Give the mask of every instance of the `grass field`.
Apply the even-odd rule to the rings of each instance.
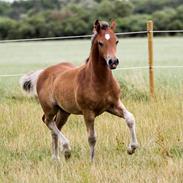
[[[148,70],[130,70],[112,71],[121,83],[122,87],[122,100],[129,110],[135,115],[137,123],[137,134],[140,145],[140,147],[134,155],[130,156],[126,153],[127,146],[129,142],[129,132],[124,120],[118,118],[105,113],[96,119],[97,140],[95,161],[92,165],[89,160],[89,149],[87,141],[87,136],[83,120],[80,116],[71,116],[63,131],[70,141],[72,149],[72,156],[69,161],[65,161],[62,155],[60,162],[52,162],[50,149],[51,137],[50,133],[46,126],[41,122],[42,111],[36,100],[24,97],[21,92],[18,85],[18,77],[0,77],[0,182],[4,183],[15,182],[21,183],[26,182],[61,182],[66,183],[74,182],[78,183],[97,182],[111,182],[122,183],[133,182],[135,183],[150,182],[168,183],[166,182],[178,183],[183,182],[183,72],[183,68],[177,69],[161,69],[155,71],[156,96],[156,100],[150,100],[148,96]],[[78,65],[84,62],[89,53],[90,45],[90,40],[84,40],[80,41],[65,41],[18,43],[0,44],[0,74],[13,74],[24,73],[48,66],[63,60],[71,61]],[[120,67],[139,66],[147,66],[147,50],[145,38],[126,38],[120,40],[118,51],[118,55],[120,59]],[[170,38],[166,37],[164,38],[155,38],[155,65],[183,65],[183,38],[179,37]]]

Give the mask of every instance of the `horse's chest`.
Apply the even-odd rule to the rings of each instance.
[[[114,101],[115,100],[116,100],[114,96],[108,92],[103,92],[103,93],[92,91],[85,93],[83,93],[80,98],[79,103],[80,107],[84,109],[88,109],[93,111],[98,115],[102,113],[108,109],[112,104]]]
[[[90,82],[92,81],[88,80],[86,85],[86,82],[85,85],[80,83],[76,92],[76,100],[81,110],[88,110],[95,111],[96,114],[100,114],[105,111],[112,105],[118,101],[120,91],[118,86],[116,82],[113,80],[110,82],[100,84],[102,83]]]

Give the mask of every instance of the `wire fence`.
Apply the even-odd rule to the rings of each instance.
[[[0,40],[0,44],[5,43],[23,42],[38,41],[48,41],[61,40],[78,39],[90,38],[93,36],[91,35],[79,35],[77,36],[68,36],[54,37],[40,38],[24,39],[6,40]],[[142,31],[126,32],[116,33],[117,36],[124,35],[131,35],[140,34],[157,33],[183,33],[183,30],[155,30],[151,31],[145,30],[146,31]],[[183,68],[183,65],[172,65],[166,66],[156,65],[158,66],[153,66],[150,68],[157,69],[170,69]],[[149,66],[140,66],[138,67],[130,67],[118,68],[114,71],[125,70],[134,70],[145,69],[149,69]],[[15,74],[1,74],[0,77],[18,77],[23,75],[26,73],[19,73]]]
[[[24,39],[20,39],[4,40],[0,40],[0,43],[8,43],[19,42],[23,42],[40,41],[48,41],[61,40],[78,39],[90,38],[93,36],[90,34],[86,35],[69,36],[52,37],[42,38],[38,38]],[[143,34],[147,34],[148,32],[159,33],[183,33],[183,30],[158,30],[150,31],[144,30],[146,31],[140,31],[128,32],[124,32],[116,33],[117,36],[124,35],[130,35]]]
[[[144,69],[148,70],[149,68],[149,66],[141,66],[137,67],[124,67],[115,69],[114,71],[127,70],[135,70]],[[158,65],[160,66],[154,66],[151,68],[156,69],[170,69],[183,68],[183,65],[174,65],[164,66]],[[19,73],[17,74],[10,74],[0,75],[0,77],[17,77],[22,76],[27,73]]]

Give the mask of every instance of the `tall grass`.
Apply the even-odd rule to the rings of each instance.
[[[126,153],[126,149],[129,142],[129,132],[124,120],[108,114],[104,114],[96,119],[97,142],[95,162],[90,165],[89,156],[89,149],[87,141],[87,136],[85,126],[82,118],[78,116],[71,116],[64,128],[63,133],[69,138],[72,148],[72,156],[69,161],[65,161],[61,153],[61,161],[57,163],[51,161],[51,154],[50,150],[51,136],[49,130],[41,121],[42,112],[40,107],[35,100],[28,99],[18,100],[8,99],[4,102],[0,104],[0,127],[1,131],[0,136],[0,182],[95,182],[183,182],[183,176],[182,172],[183,164],[183,123],[182,125],[183,113],[182,96],[176,97],[172,94],[171,98],[166,99],[162,98],[158,98],[158,100],[147,102],[136,100],[125,100],[123,101],[130,111],[134,113],[137,123],[137,133],[140,144],[140,147],[134,155],[130,156]]]

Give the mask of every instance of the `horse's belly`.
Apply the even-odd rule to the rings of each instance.
[[[81,112],[77,105],[73,99],[74,98],[67,97],[63,97],[66,95],[64,95],[58,99],[57,102],[59,106],[60,107],[65,111],[69,113],[76,114],[81,114]]]
[[[81,114],[81,111],[79,107],[76,102],[75,98],[74,83],[74,82],[71,78],[69,81],[65,79],[61,79],[58,84],[57,82],[54,89],[54,94],[57,104],[65,111],[69,113],[77,114]]]

